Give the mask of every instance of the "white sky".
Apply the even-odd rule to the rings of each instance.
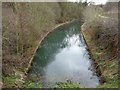
[[[91,2],[95,2],[95,4],[104,4],[109,0],[87,0],[88,2],[93,1]],[[81,0],[79,0],[67,0],[73,2],[77,2]],[[82,0],[82,1],[86,1],[84,0]]]

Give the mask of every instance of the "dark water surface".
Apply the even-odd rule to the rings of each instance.
[[[90,57],[87,50],[86,51],[86,46],[82,36],[80,32],[80,24],[76,22],[66,25],[62,26],[56,29],[58,29],[49,34],[43,41],[39,47],[34,58],[32,69],[30,70],[29,75],[35,76],[39,76],[39,74],[42,78],[42,83],[47,84],[43,86],[46,87],[46,86],[48,83],[52,85],[53,84],[57,82],[67,82],[65,81],[70,80],[74,83],[80,83],[81,88],[82,87],[89,88],[95,88],[98,84],[99,86],[99,79],[96,75],[94,71],[94,69],[92,65],[92,60],[89,59]]]

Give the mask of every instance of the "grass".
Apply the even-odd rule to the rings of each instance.
[[[11,88],[39,88],[39,89],[43,88],[42,85],[41,80],[37,81],[34,81],[30,79],[20,79],[20,77],[18,76],[13,75],[11,76],[6,76],[8,77],[3,76],[3,82],[4,84],[3,89],[4,87]],[[81,85],[70,82],[63,82],[61,83],[59,82],[57,83],[52,87],[58,89],[62,90],[60,89],[64,89],[67,88],[65,89],[70,88],[76,89],[81,87],[79,86]]]
[[[17,86],[15,85],[16,77],[11,76],[9,77],[3,77],[3,79],[4,87],[8,87],[9,88]]]
[[[72,83],[66,82],[64,83],[60,83],[55,85],[55,88],[80,88],[80,86],[81,85]]]
[[[30,80],[27,81],[26,80],[22,87],[25,88],[42,88],[42,85],[40,81],[38,82],[34,82]]]
[[[14,75],[5,77],[3,75],[3,81],[4,85],[3,89],[4,87],[11,88],[20,88],[18,87],[23,88],[42,88],[42,86],[41,82],[34,82],[30,80],[22,80],[18,77],[17,77]]]

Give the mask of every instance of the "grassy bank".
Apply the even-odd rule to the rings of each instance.
[[[29,79],[23,80],[22,78],[21,80],[19,76],[15,76],[11,75],[13,76],[3,77],[4,81],[4,87],[11,88],[37,88],[41,89],[43,88],[42,84],[43,86],[42,81],[34,81]],[[54,87],[52,84],[51,88],[56,88],[62,90],[60,89],[71,88],[76,88],[74,89],[80,88],[80,85],[78,84],[73,83],[69,81],[65,81],[67,82],[61,83],[59,82],[54,85]]]
[[[93,58],[98,65],[100,69],[102,77],[104,77],[104,81],[106,81],[97,87],[100,88],[118,88],[118,62],[117,53],[116,48],[115,46],[111,47],[110,45],[115,45],[115,43],[111,42],[110,39],[113,38],[112,33],[110,37],[106,38],[108,37],[105,37],[104,40],[102,34],[105,33],[104,35],[107,36],[110,33],[107,33],[104,31],[104,29],[108,31],[109,29],[111,30],[113,30],[109,27],[108,29],[108,27],[104,27],[104,28],[99,24],[98,23],[96,24],[93,22],[89,23],[85,23],[82,27],[82,32],[87,44],[91,54],[92,54]],[[108,45],[106,48],[107,43]],[[108,40],[110,41],[105,41]],[[117,28],[116,26],[115,28]]]

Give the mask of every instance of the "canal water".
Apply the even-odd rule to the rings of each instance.
[[[61,82],[65,82],[68,80],[69,80],[73,83],[80,84],[81,87],[90,88],[96,88],[97,85],[99,85],[99,79],[96,74],[94,68],[92,64],[92,60],[91,60],[88,52],[86,48],[86,44],[85,43],[82,35],[80,30],[80,26],[79,22],[74,22],[57,28],[52,32],[43,40],[36,53],[34,57],[34,58],[31,70],[29,71],[29,75],[32,76],[41,77],[40,79],[44,85],[42,86],[47,87],[52,87],[49,85],[53,85],[56,83]]]

